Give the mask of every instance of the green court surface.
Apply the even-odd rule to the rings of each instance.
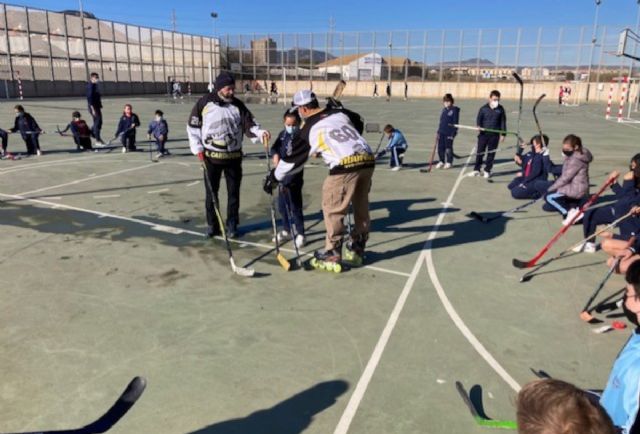
[[[204,239],[204,189],[198,161],[189,151],[184,128],[192,103],[176,104],[161,98],[106,99],[104,137],[112,134],[123,103],[131,102],[144,125],[158,108],[164,110],[170,123],[172,156],[151,163],[148,152],[77,153],[70,139],[51,134],[70,119],[72,109],[86,110],[84,99],[28,100],[23,103],[47,132],[41,139],[44,156],[0,162],[0,262],[3,272],[0,300],[0,433],[77,427],[103,414],[133,375],[147,377],[147,391],[112,433],[287,434],[303,433],[481,433],[457,394],[454,381],[483,387],[485,412],[498,419],[514,419],[515,389],[533,379],[531,367],[585,387],[603,388],[610,366],[630,330],[596,334],[577,315],[606,270],[604,253],[571,255],[545,268],[528,283],[518,283],[523,272],[511,266],[512,258],[530,259],[560,227],[560,218],[535,206],[511,217],[484,224],[465,216],[471,211],[486,213],[517,207],[505,187],[516,171],[512,149],[499,152],[493,182],[460,176],[469,170],[463,157],[451,170],[420,173],[431,150],[441,104],[434,100],[391,101],[353,98],[344,102],[371,122],[390,123],[404,132],[410,144],[403,171],[391,172],[385,159],[377,165],[370,197],[373,230],[369,242],[368,266],[337,274],[318,271],[282,271],[272,249],[268,198],[260,188],[266,169],[261,147],[246,140],[240,226],[248,232],[233,244],[237,264],[257,269],[254,279],[233,275],[222,241]],[[605,121],[603,104],[564,109],[547,100],[538,111],[545,132],[551,136],[552,159],[560,162],[560,141],[567,133],[577,133],[596,158],[590,169],[593,192],[613,169],[624,171],[637,148],[638,125]],[[322,247],[321,184],[328,171],[313,159],[305,171],[304,201],[310,251]],[[257,119],[275,134],[280,129],[283,105],[249,105]],[[455,152],[464,157],[474,148],[474,132],[461,131],[455,141]],[[473,125],[481,100],[460,101],[461,123]],[[582,238],[581,226],[574,227],[547,255],[554,255]],[[532,101],[525,101],[522,128],[524,138],[533,135]],[[12,103],[0,104],[0,126],[13,123]],[[510,129],[515,129],[517,101],[504,101]],[[623,287],[623,278],[615,275],[604,288],[607,295]],[[19,136],[11,135],[9,149],[17,153],[24,148]],[[146,151],[145,131],[138,132],[139,145]],[[374,149],[381,135],[366,135]],[[284,254],[294,258],[290,242]],[[511,136],[502,147],[515,144]]]

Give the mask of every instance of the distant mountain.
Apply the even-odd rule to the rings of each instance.
[[[455,67],[459,65],[462,66],[475,66],[479,64],[481,66],[496,66],[493,62],[487,59],[470,58],[470,59],[463,60],[459,62],[457,61],[450,61],[438,63],[434,65],[441,66],[439,65],[450,67]]]

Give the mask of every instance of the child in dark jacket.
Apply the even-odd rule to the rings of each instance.
[[[545,149],[539,134],[531,138],[531,151],[523,155],[516,155],[514,158],[516,162],[523,169],[508,186],[512,196],[515,199],[534,199],[541,196],[535,186],[537,182],[546,180],[546,174],[544,168],[543,153]],[[545,143],[549,140],[545,135]]]
[[[42,131],[35,119],[35,118],[25,111],[22,105],[16,105],[14,108],[16,115],[14,123],[14,127],[9,130],[14,133],[19,131],[23,140],[24,140],[27,150],[27,154],[32,155],[37,154],[38,156],[42,155],[39,143],[39,136]]]
[[[92,150],[91,137],[91,130],[84,120],[81,117],[81,113],[75,110],[72,114],[72,121],[67,125],[65,129],[58,132],[62,135],[70,130],[73,136],[74,142],[78,151],[86,150],[85,151]]]
[[[132,107],[129,103],[124,106],[124,111],[122,116],[119,121],[115,137],[120,137],[122,148],[122,152],[125,153],[128,151],[135,151],[136,149],[135,142],[136,144],[136,128],[140,126],[140,122],[138,116],[132,112]]]
[[[293,174],[287,175],[280,183],[278,201],[279,211],[282,218],[283,226],[284,230],[280,232],[276,235],[279,241],[283,241],[287,239],[292,238],[299,249],[305,245],[305,235],[303,211],[303,207],[302,188],[304,183],[303,176],[303,169]],[[295,151],[293,147],[295,143],[293,139],[299,130],[300,120],[297,111],[292,112],[288,111],[284,114],[284,123],[285,129],[280,132],[273,144],[270,151],[274,166],[276,166],[286,157],[290,157]]]
[[[437,145],[439,161],[435,169],[449,169],[453,162],[453,143],[458,130],[454,125],[459,123],[460,108],[454,105],[454,97],[449,93],[444,95],[442,102],[444,106],[441,112],[437,136]]]
[[[165,144],[168,139],[168,131],[169,133],[168,125],[166,121],[163,117],[163,112],[160,110],[156,110],[154,120],[150,122],[147,133],[149,141],[153,137],[156,143],[157,157],[161,157],[170,153],[165,149]]]

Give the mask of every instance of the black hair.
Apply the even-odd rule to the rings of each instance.
[[[79,111],[75,111],[72,113],[72,117],[75,118],[81,118],[81,115]]]
[[[298,124],[301,122],[301,119],[299,115],[297,110],[286,110],[284,114],[283,115],[283,120],[285,120],[288,118],[294,118],[297,125]]]
[[[95,72],[92,72],[90,75],[91,78],[99,78],[99,74]]]
[[[629,266],[625,275],[626,282],[632,285],[636,288],[640,287],[640,261],[633,261]]]
[[[566,143],[570,144],[574,150],[580,153],[582,153],[582,142],[580,137],[576,135],[572,134],[568,134],[563,140],[563,144]]]
[[[448,101],[452,103],[450,104],[454,104],[454,99],[451,93],[446,93],[443,98],[443,101]]]
[[[496,96],[498,98],[502,97],[501,96],[500,92],[497,90],[492,90],[490,93],[490,97]]]
[[[536,134],[531,138],[530,143],[532,144],[535,142],[533,141],[540,142],[541,142],[539,134]],[[548,146],[549,142],[549,137],[545,134],[543,134],[544,146]]]
[[[18,104],[14,106],[14,109],[20,112],[24,112],[25,111],[23,106]]]
[[[165,114],[160,110],[156,110],[155,113],[155,115],[163,116]]]

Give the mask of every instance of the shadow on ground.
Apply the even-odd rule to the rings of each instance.
[[[348,383],[342,380],[335,380],[320,383],[289,398],[270,408],[257,411],[245,417],[216,423],[190,433],[189,434],[298,434],[303,432],[312,424],[315,415],[325,410],[335,404],[338,397],[345,393],[348,389]]]

